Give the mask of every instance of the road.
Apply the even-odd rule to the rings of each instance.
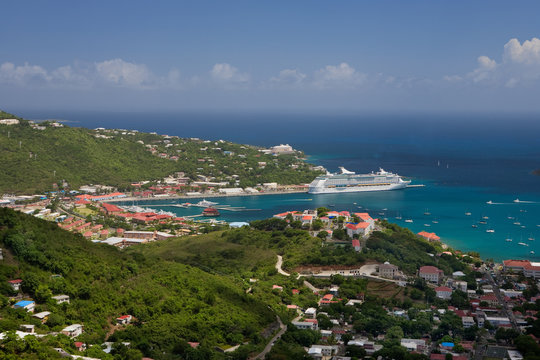
[[[260,359],[264,359],[264,358],[268,352],[272,349],[274,342],[278,340],[285,332],[287,330],[287,326],[283,323],[279,317],[280,316],[276,316],[276,318],[279,323],[280,329],[278,332],[271,340],[266,346],[263,351],[254,357],[250,358],[252,360]]]
[[[485,273],[487,276],[493,288],[493,292],[497,298],[497,299],[499,303],[502,307],[503,308],[506,315],[510,320],[513,328],[519,332],[520,332],[520,330],[519,326],[518,326],[513,313],[508,307],[501,294],[499,289],[498,284],[493,278],[490,272],[486,271]]]
[[[290,276],[290,274],[282,270],[282,264],[283,260],[281,255],[277,255],[277,261],[275,267],[279,274],[281,274],[285,276]]]

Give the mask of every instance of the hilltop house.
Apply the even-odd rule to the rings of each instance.
[[[396,276],[398,271],[398,267],[395,265],[385,262],[385,263],[378,266],[378,268],[379,276],[390,279],[392,279]]]
[[[121,325],[125,325],[129,324],[132,320],[132,316],[130,315],[124,315],[117,318],[116,317],[117,324]]]
[[[14,280],[10,280],[8,281],[9,285],[13,288],[13,290],[18,292],[19,291],[22,284],[22,280],[20,279],[16,279]]]
[[[444,286],[439,287],[435,288],[436,296],[441,299],[448,300],[451,298],[452,290],[451,288]]]

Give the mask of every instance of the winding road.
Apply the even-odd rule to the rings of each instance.
[[[282,268],[283,259],[281,255],[277,255],[277,261],[275,267],[279,274],[281,274],[285,276],[290,276],[290,274],[284,271]]]
[[[266,346],[263,351],[254,357],[250,358],[252,360],[260,359],[264,359],[266,355],[272,348],[275,342],[276,341],[284,334],[287,329],[287,326],[282,322],[280,318],[276,314],[276,318],[279,323],[280,329],[278,332],[271,340]]]

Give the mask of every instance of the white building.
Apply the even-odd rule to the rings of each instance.
[[[469,316],[463,316],[462,319],[462,323],[464,328],[468,328],[474,326],[475,324],[474,318]]]
[[[395,265],[386,262],[383,264],[379,265],[378,270],[379,268],[379,276],[386,278],[392,279],[396,276],[398,271],[398,267]]]
[[[56,301],[57,304],[68,303],[69,305],[70,301],[70,297],[67,295],[59,295],[55,296],[52,296],[51,298]]]
[[[438,283],[441,279],[443,275],[443,271],[434,266],[422,266],[419,270],[419,277],[429,282]]]
[[[444,286],[440,286],[442,287],[438,287],[435,289],[436,295],[437,297],[444,300],[448,300],[451,298],[452,290],[451,288]]]
[[[83,325],[79,324],[74,324],[69,326],[68,326],[63,329],[62,329],[61,333],[72,338],[74,338],[82,334],[83,330]]]

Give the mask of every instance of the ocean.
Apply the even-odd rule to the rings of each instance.
[[[540,116],[532,114],[407,114],[281,113],[277,112],[255,113],[140,113],[29,111],[17,112],[28,119],[66,119],[70,126],[121,128],[214,140],[223,139],[242,143],[266,146],[288,143],[296,149],[304,151],[311,163],[322,165],[334,173],[341,166],[358,173],[376,171],[380,168],[397,173],[425,186],[396,191],[331,195],[296,194],[221,198],[215,199],[219,204],[252,209],[240,212],[223,211],[221,218],[228,221],[247,221],[266,218],[280,212],[326,206],[336,210],[367,211],[374,217],[384,218],[417,232],[422,231],[435,232],[448,245],[464,251],[478,251],[485,258],[495,259],[520,258],[540,261],[540,176],[533,175],[532,171],[540,168]],[[180,216],[199,213],[200,209],[163,206],[163,210],[175,212]]]

